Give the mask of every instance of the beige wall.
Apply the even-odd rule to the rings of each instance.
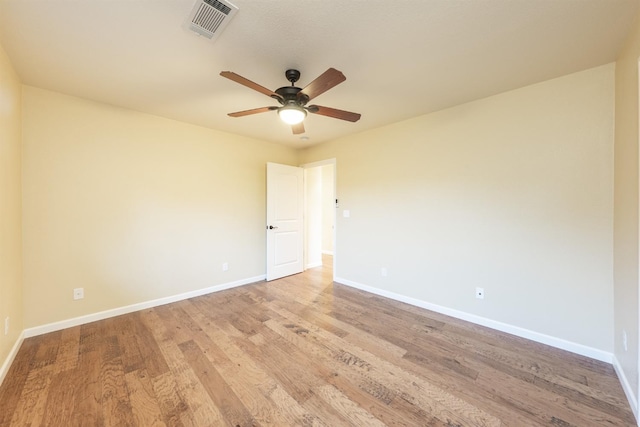
[[[310,148],[301,153],[301,164],[329,158],[337,158],[337,198],[341,201],[337,219],[336,277],[545,334],[606,352],[613,352],[613,251],[612,246],[614,78],[613,63]],[[485,300],[474,298],[475,286],[485,287]],[[381,267],[388,268],[388,277],[381,277]],[[342,211],[350,209],[350,218],[343,218]]]
[[[638,60],[640,56],[640,25],[637,21],[634,29],[629,35],[627,43],[616,64],[615,177],[614,220],[614,270],[615,326],[614,330],[615,344],[615,355],[634,393],[638,394],[638,325],[639,321],[638,312],[638,255],[638,223],[639,219],[638,204],[639,179],[638,166],[638,118],[639,114],[638,105]],[[622,331],[626,331],[628,339],[628,351],[624,351],[622,343]]]
[[[25,86],[23,92],[23,191],[25,328],[31,327],[265,274],[265,162],[296,164],[297,154],[293,149]],[[78,301],[72,300],[72,289],[84,287],[85,299]],[[229,263],[229,271],[222,272],[223,262]]]
[[[23,328],[22,279],[21,216],[21,84],[1,45],[0,48],[0,367],[3,364],[17,340]],[[10,317],[10,329],[8,334],[4,335],[4,320]]]

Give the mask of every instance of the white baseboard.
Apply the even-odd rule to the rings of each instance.
[[[122,307],[107,310],[48,324],[26,329],[23,332],[25,338],[36,336],[96,321],[158,306],[228,289],[265,280],[266,275],[262,275],[196,290],[180,294],[134,304]]]
[[[614,354],[613,359],[613,366],[632,410],[637,421],[640,421],[638,410],[638,402],[635,391],[632,388],[618,360]],[[640,426],[640,422],[636,423]]]
[[[333,256],[334,254],[334,252],[329,250],[321,250],[322,254],[326,255],[330,255]]]
[[[18,337],[7,357],[0,368],[0,385],[1,385],[13,362],[24,340],[25,336],[24,337],[24,330]]]
[[[613,361],[613,354],[587,346],[519,327],[439,305],[403,295],[362,284],[343,278],[336,277],[335,281],[342,284],[395,300],[453,317],[514,335],[561,349],[611,364]]]

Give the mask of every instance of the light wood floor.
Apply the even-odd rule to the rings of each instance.
[[[267,284],[263,282],[26,339],[0,390],[0,426],[312,426],[575,426],[631,426],[636,424],[612,366],[333,283],[331,268],[318,268]]]

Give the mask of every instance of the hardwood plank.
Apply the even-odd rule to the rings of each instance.
[[[193,422],[196,426],[215,425],[224,425],[223,416],[213,402],[186,360],[177,343],[169,337],[171,335],[160,318],[154,310],[150,310],[143,313],[143,320],[153,332],[155,337],[158,341],[160,350],[168,365],[175,381],[176,392],[187,405],[190,412],[181,414],[181,419],[185,425]]]
[[[21,357],[16,357],[5,378],[0,387],[0,426],[4,427],[10,425],[12,419],[16,413],[16,409],[20,402],[20,398],[23,392],[25,384],[30,374],[32,368],[30,362],[36,354],[39,345],[38,340],[25,340],[21,346],[18,355]]]
[[[216,369],[205,356],[201,348],[193,341],[188,341],[179,345],[187,360],[200,380],[209,395],[220,410],[228,425],[233,426],[257,426],[259,425],[227,383]]]
[[[102,414],[106,426],[111,426],[134,425],[134,417],[128,387],[127,389],[124,367],[120,358],[111,358],[104,362],[100,374],[100,382],[103,388],[101,404]]]
[[[313,388],[321,384],[323,375],[317,371],[325,368],[311,363],[308,357],[301,352],[291,346],[287,346],[276,334],[265,330],[266,340],[269,344],[262,346],[256,346],[245,341],[236,339],[235,343],[264,369],[268,371],[287,393],[297,402],[302,404],[314,395]]]
[[[429,408],[427,412],[444,422],[475,425],[498,426],[501,422],[494,417],[439,388],[434,386],[428,381],[413,375],[382,359],[377,356],[355,346],[351,346],[348,352],[344,350],[323,331],[318,329],[314,331],[320,336],[314,340],[319,341],[333,353],[333,357],[345,364],[359,370],[363,376],[373,375],[379,378],[404,399],[421,408]],[[313,326],[291,313],[282,310],[281,313],[307,330],[312,330]],[[453,412],[447,408],[454,408]]]
[[[309,414],[304,413],[296,402],[291,397],[288,405],[284,407],[276,405],[270,398],[274,389],[281,387],[266,371],[262,369],[235,344],[220,328],[208,321],[208,317],[194,306],[186,307],[192,318],[202,327],[202,332],[207,336],[195,340],[206,351],[207,358],[212,362],[217,361],[216,365],[243,403],[262,425],[273,425],[277,426],[290,425],[302,425]],[[214,341],[217,346],[211,346]],[[219,352],[224,353],[224,358]]]
[[[389,359],[393,359],[404,356],[408,351],[404,348],[400,347],[354,326],[338,319],[327,315],[317,309],[311,310],[309,306],[303,313],[294,310],[290,310],[291,305],[284,301],[276,300],[272,302],[279,307],[293,312],[311,323],[336,335],[353,344],[364,348],[368,348],[380,355]]]
[[[77,369],[62,372],[54,376],[47,390],[47,398],[42,421],[39,425],[48,426],[68,426],[72,425],[72,416],[74,411],[77,392],[79,386],[80,376]]]
[[[61,334],[59,350],[56,357],[54,374],[77,368],[78,363],[80,342],[80,326],[66,329],[60,332]]]
[[[18,406],[16,409],[15,415],[11,422],[11,425],[19,426],[40,425],[44,415],[44,409],[46,404],[47,394],[43,391],[47,390],[51,382],[52,373],[54,369],[53,365],[49,365],[38,369],[32,370],[28,377]]]
[[[57,331],[39,336],[40,337],[35,337],[37,342],[37,350],[30,361],[30,367],[33,369],[38,369],[55,363],[60,344],[61,331]]]
[[[133,329],[131,332],[135,338],[136,345],[140,355],[144,362],[145,369],[146,369],[151,377],[155,377],[164,374],[168,372],[168,367],[165,360],[161,356],[157,342],[154,338],[152,333],[140,319],[141,313],[134,313],[138,315],[135,322],[133,322]]]
[[[132,405],[133,416],[135,420],[134,425],[141,426],[158,427],[168,425],[164,422],[160,408],[160,404],[156,397],[155,393],[148,374],[145,369],[138,369],[138,370],[127,372],[125,376],[130,401]]]
[[[160,408],[165,423],[169,426],[179,427],[184,425],[182,422],[182,414],[189,409],[185,402],[177,392],[177,384],[172,374],[168,372],[151,379],[152,386]]]
[[[117,336],[121,351],[122,351],[122,359],[125,373],[131,372],[144,367],[145,362],[138,345],[135,335],[130,332],[136,329],[135,323],[139,320],[138,314],[133,312],[134,316],[120,316],[115,319],[114,327],[117,332]]]
[[[74,401],[74,406],[71,415],[71,425],[87,425],[100,426],[104,425],[104,419],[100,404],[102,400],[102,385],[100,381],[100,375],[102,368],[102,358],[99,349],[93,350],[92,346],[92,351],[81,352],[79,360],[78,367],[75,371],[77,377],[75,393],[77,397]]]
[[[321,363],[331,369],[330,374],[326,376],[326,381],[335,387],[355,402],[364,407],[374,416],[388,425],[406,426],[419,425],[425,418],[425,414],[412,408],[404,408],[408,410],[400,412],[395,411],[393,401],[396,393],[372,377],[360,373],[351,369],[347,364],[343,363],[335,357],[333,352],[324,351],[302,337],[291,328],[276,322],[269,322],[268,326],[284,338],[288,340],[301,349],[305,354],[312,354]]]

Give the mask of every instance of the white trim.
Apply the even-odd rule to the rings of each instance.
[[[26,329],[23,332],[25,338],[31,337],[80,325],[117,316],[179,301],[232,288],[265,280],[265,275],[262,275],[223,284],[209,287],[171,296],[143,302],[90,314],[61,321],[47,324]]]
[[[633,389],[630,384],[615,354],[613,357],[613,366],[616,373],[632,410],[637,421],[639,421],[638,406],[638,402]],[[640,423],[637,424],[640,426]]]
[[[323,266],[322,261],[318,261],[320,262],[310,263],[305,266],[305,269],[308,269]]]
[[[324,166],[329,165],[335,165],[336,163],[336,158],[329,158],[331,159],[327,159],[319,161],[299,165],[299,167],[304,168],[312,168]]]
[[[25,336],[24,332],[25,331],[21,332],[4,362],[0,368],[0,385],[1,385],[13,362],[24,340]]]
[[[322,254],[326,255],[330,255],[333,256],[333,251],[329,250],[321,250]]]
[[[461,311],[438,305],[414,298],[384,290],[361,284],[347,279],[336,277],[335,281],[342,284],[395,300],[453,317],[514,335],[565,350],[611,364],[613,361],[613,354],[601,350],[526,329],[479,316]]]

